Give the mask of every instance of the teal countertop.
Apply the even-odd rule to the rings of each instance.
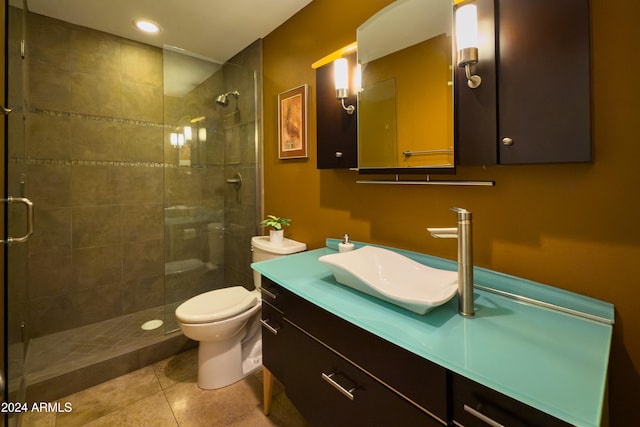
[[[546,308],[476,289],[475,294],[476,318],[466,318],[457,314],[457,297],[422,316],[338,284],[327,267],[318,261],[319,256],[336,252],[337,240],[327,239],[328,247],[252,264],[253,269],[301,297],[353,324],[420,356],[486,386],[567,422],[579,426],[599,426],[602,415],[613,320],[613,305],[533,282],[479,268],[474,269],[476,284],[524,295],[583,312],[604,320],[596,321]],[[424,264],[437,268],[456,270],[456,262],[444,259],[390,248]]]

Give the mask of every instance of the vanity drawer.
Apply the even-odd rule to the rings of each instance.
[[[317,341],[291,325],[290,335],[297,345],[292,350],[293,361],[287,368],[284,382],[287,396],[310,424],[314,426],[343,426],[347,427],[360,426],[411,426],[442,427],[439,423],[422,411],[384,386],[367,374]]]
[[[349,360],[374,376],[412,401],[445,424],[447,419],[447,373],[446,369],[362,329],[289,292],[288,298],[296,303],[288,304],[284,316],[286,320],[293,323]]]
[[[270,304],[274,308],[282,313],[286,310],[287,304],[293,294],[271,280],[263,276],[262,275],[261,292],[262,300]]]
[[[289,330],[294,327],[284,321],[281,313],[274,308],[267,302],[263,301],[262,305],[261,324],[262,322],[263,365],[277,378],[282,381],[285,374],[285,368],[287,364],[287,357],[290,357],[288,353],[289,350],[287,338]]]
[[[453,417],[454,425],[468,427],[485,427],[489,425],[502,425],[512,427],[566,427],[571,425],[558,419],[486,387],[459,375],[452,373]],[[489,420],[493,420],[497,424],[491,424]]]

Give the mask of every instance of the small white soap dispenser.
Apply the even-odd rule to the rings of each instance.
[[[354,249],[354,245],[349,239],[349,235],[345,234],[341,243],[339,243],[338,248],[340,253],[345,252],[351,251]]]

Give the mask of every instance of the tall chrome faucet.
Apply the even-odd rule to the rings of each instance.
[[[451,210],[457,212],[457,227],[443,228],[427,228],[433,237],[440,238],[458,238],[458,293],[459,299],[458,306],[458,310],[460,314],[466,317],[474,317],[475,313],[474,308],[473,275],[472,214],[464,208],[452,207]]]

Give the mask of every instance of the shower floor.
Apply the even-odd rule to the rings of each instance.
[[[52,400],[84,389],[158,361],[196,345],[182,334],[179,330],[165,335],[165,324],[156,329],[146,330],[140,328],[144,323],[156,319],[164,320],[166,308],[161,306],[93,324],[40,337],[31,340],[24,365],[24,379],[26,383],[26,398],[30,401]]]

